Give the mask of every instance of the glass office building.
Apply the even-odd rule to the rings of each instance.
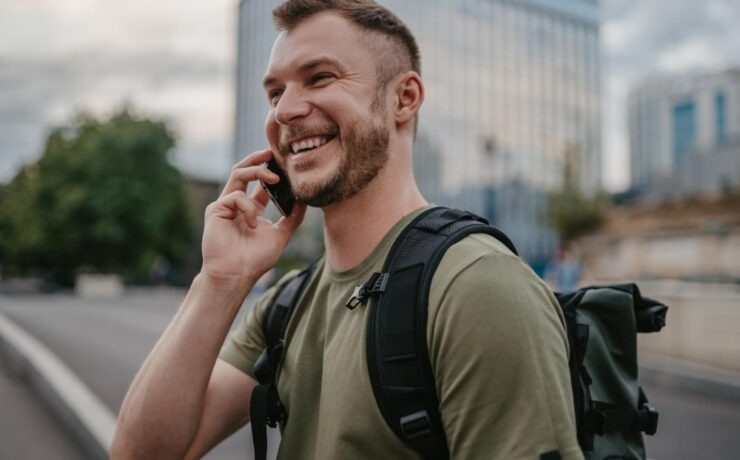
[[[740,140],[740,68],[730,68],[720,71],[704,73],[700,72],[678,75],[656,75],[645,78],[631,89],[629,100],[629,117],[631,172],[631,187],[638,194],[667,196],[660,188],[672,194],[682,195],[719,188],[737,183],[740,161],[736,153]]]
[[[593,0],[380,0],[406,22],[416,37],[422,53],[422,76],[426,86],[426,98],[421,114],[415,153],[415,173],[424,196],[436,203],[461,207],[483,215],[510,235],[525,258],[535,266],[552,255],[558,239],[545,223],[547,193],[561,185],[566,151],[576,158],[582,187],[587,192],[595,192],[601,184],[601,114],[600,100],[599,3]],[[262,130],[267,104],[260,84],[275,35],[269,12],[280,0],[242,0],[240,7],[236,155],[264,147]]]

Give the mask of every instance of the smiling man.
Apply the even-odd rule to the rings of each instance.
[[[414,459],[420,456],[388,427],[373,396],[365,348],[369,304],[352,310],[344,307],[356,288],[381,267],[392,245],[406,225],[430,206],[417,189],[413,176],[412,159],[417,114],[424,99],[417,44],[405,25],[393,14],[369,0],[289,0],[272,12],[280,33],[273,48],[263,84],[270,107],[264,126],[269,149],[251,154],[235,166],[220,198],[206,209],[202,269],[193,282],[186,299],[132,383],[122,407],[111,454],[113,458],[197,458],[250,420],[250,399],[256,385],[254,367],[266,344],[263,319],[275,294],[294,274],[288,275],[262,297],[231,336],[226,335],[240,307],[257,280],[276,263],[310,205],[323,209],[326,251],[306,285],[287,329],[277,388],[288,419],[283,422],[279,459]],[[523,262],[498,241],[488,235],[472,235],[447,250],[432,279],[426,335],[446,444],[453,459],[582,459],[576,439],[567,363],[567,344],[561,311],[550,291]],[[262,215],[270,199],[260,185],[249,197],[245,192],[248,183],[259,180],[274,184],[280,179],[261,165],[273,157],[286,172],[297,201],[291,215],[272,223]]]

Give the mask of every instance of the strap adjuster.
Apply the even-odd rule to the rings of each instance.
[[[424,410],[405,416],[400,419],[400,425],[404,438],[409,439],[413,439],[431,434],[432,430],[431,420],[428,415],[427,411]]]
[[[384,273],[374,272],[366,282],[358,286],[356,286],[352,296],[347,301],[345,305],[348,309],[352,310],[360,305],[365,303],[371,294],[386,292],[385,291],[389,275],[388,273]]]

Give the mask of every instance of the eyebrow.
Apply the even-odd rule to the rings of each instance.
[[[319,57],[310,60],[302,64],[298,69],[298,73],[304,73],[308,72],[317,67],[324,65],[328,65],[341,70],[342,68],[338,61],[328,57]],[[278,79],[274,76],[266,75],[263,80],[262,84],[265,88],[273,85],[277,83]]]

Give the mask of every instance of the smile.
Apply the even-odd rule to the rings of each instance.
[[[310,151],[324,145],[332,140],[335,136],[314,136],[316,137],[306,138],[299,141],[293,142],[290,145],[292,154],[297,154]]]

